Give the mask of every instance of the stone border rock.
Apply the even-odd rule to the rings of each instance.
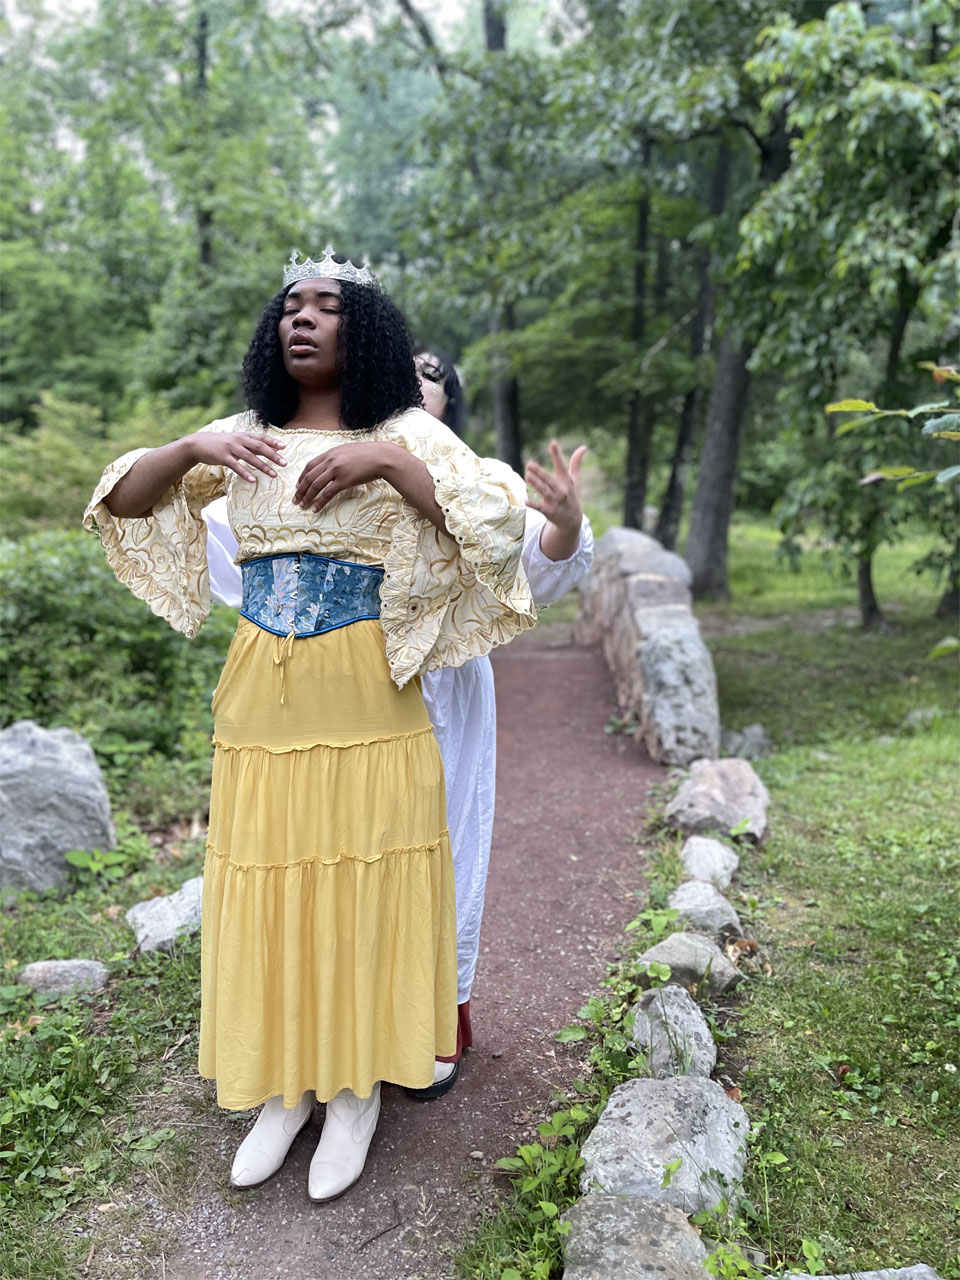
[[[137,903],[126,912],[125,920],[136,936],[136,947],[141,951],[157,950],[170,953],[177,938],[195,933],[200,928],[203,879],[202,875],[187,879],[179,889],[167,895],[151,898]],[[79,991],[94,992],[103,989],[109,977],[108,967],[97,960],[77,959],[36,961],[26,965],[17,975],[18,981],[42,993],[66,995]]]
[[[735,849],[718,840],[690,834],[679,853],[689,877],[670,894],[669,903],[696,932],[677,931],[643,952],[638,962],[647,971],[649,988],[634,1007],[634,1040],[645,1053],[646,1074],[617,1086],[582,1149],[581,1199],[566,1216],[572,1226],[566,1244],[564,1280],[607,1280],[611,1276],[703,1276],[704,1254],[692,1259],[686,1235],[672,1230],[644,1238],[642,1228],[656,1209],[668,1206],[687,1215],[724,1204],[731,1212],[745,1171],[749,1121],[744,1109],[708,1076],[716,1064],[716,1050],[707,1023],[691,995],[719,995],[733,988],[742,975],[718,944],[741,935],[738,914],[716,885],[728,886],[740,862]],[[702,765],[733,765],[735,787],[731,796],[727,769],[694,769],[679,791],[686,789],[684,806],[667,805],[677,827],[690,811],[697,814],[696,831],[704,814],[710,813],[709,829],[729,829],[732,804],[742,834],[765,835],[767,793],[747,762],[738,761],[698,761]],[[642,1239],[649,1252],[639,1267],[633,1248]],[[670,966],[665,986],[656,986],[658,965]],[[749,813],[738,813],[744,795],[758,802]]]
[[[717,943],[737,937],[741,925],[737,913],[722,893],[739,866],[739,855],[726,843],[694,834],[702,830],[721,830],[757,843],[766,836],[769,793],[744,759],[697,761],[664,812],[673,828],[688,834],[679,856],[689,878],[674,889],[668,900],[682,919],[703,932],[675,932],[644,952],[638,961],[652,976],[634,1010],[634,1040],[645,1053],[646,1074],[617,1086],[583,1146],[582,1197],[564,1216],[570,1227],[565,1248],[564,1280],[692,1280],[705,1277],[703,1240],[698,1252],[678,1217],[725,1203],[732,1212],[745,1170],[749,1121],[742,1107],[708,1076],[715,1066],[716,1052],[708,1027],[691,995],[717,995],[732,989],[742,975]],[[823,1280],[941,1280],[929,1266],[917,1266],[819,1278]],[[658,964],[671,968],[665,986],[656,986]],[[797,1272],[783,1280],[815,1280]]]
[[[711,655],[702,640],[691,607],[691,573],[685,561],[648,535],[632,529],[612,528],[596,542],[592,572],[579,588],[580,603],[573,636],[578,644],[602,644],[604,656],[615,678],[619,705],[638,720],[636,735],[656,762],[686,766],[699,757],[716,757],[719,753],[720,730],[716,680]]]

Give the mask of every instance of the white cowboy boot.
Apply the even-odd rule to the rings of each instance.
[[[259,1186],[280,1169],[296,1136],[310,1120],[317,1099],[313,1090],[304,1093],[296,1106],[290,1109],[284,1108],[282,1095],[270,1098],[264,1104],[254,1126],[241,1145],[233,1162],[230,1177],[231,1186],[247,1189]]]
[[[326,1116],[320,1141],[309,1168],[308,1191],[311,1200],[319,1202],[336,1198],[352,1186],[361,1176],[380,1112],[380,1082],[376,1082],[369,1098],[361,1099],[345,1088],[326,1104]]]

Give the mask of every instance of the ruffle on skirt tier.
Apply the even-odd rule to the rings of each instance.
[[[274,638],[261,631],[234,644],[217,694],[217,733],[203,902],[200,1074],[216,1079],[219,1104],[243,1110],[281,1093],[290,1107],[310,1088],[324,1102],[346,1087],[366,1097],[378,1079],[420,1089],[432,1083],[434,1057],[455,1052],[457,1036],[455,902],[440,755],[418,690],[397,692],[389,678],[377,624],[359,623],[293,645],[285,678],[290,706],[279,704],[279,673],[273,668]],[[369,740],[343,743],[348,707],[324,701],[323,687],[354,699],[348,668],[356,662],[366,670],[356,716]],[[229,740],[240,703],[265,730],[269,746],[237,745]],[[302,742],[308,722],[320,738],[327,724],[337,744]],[[392,696],[378,717],[369,701]],[[368,681],[376,658],[386,680]]]

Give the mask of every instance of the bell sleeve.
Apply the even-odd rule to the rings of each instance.
[[[397,420],[398,433],[392,437],[424,461],[433,480],[436,499],[444,514],[447,532],[440,531],[404,500],[385,563],[385,575],[381,590],[381,618],[391,672],[398,687],[423,670],[458,665],[484,654],[536,625],[536,611],[521,560],[526,512],[526,490],[522,480],[506,463],[478,457],[447,428],[423,411],[412,410]]]
[[[206,549],[206,531],[201,513],[204,506],[227,492],[227,469],[202,463],[192,468],[154,504],[151,515],[144,517],[114,517],[103,501],[121,479],[149,449],[136,449],[120,457],[106,468],[84,513],[83,524],[88,530],[97,529],[108,563],[119,580],[176,630],[193,639],[210,612],[210,596]],[[225,419],[202,428],[203,432],[240,430],[234,419]]]

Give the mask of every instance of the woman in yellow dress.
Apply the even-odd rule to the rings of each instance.
[[[265,1104],[234,1160],[230,1181],[239,1188],[258,1185],[278,1170],[317,1100],[327,1103],[325,1126],[310,1169],[309,1194],[317,1201],[338,1196],[360,1177],[378,1115],[381,1080],[416,1089],[432,1084],[435,1058],[455,1053],[457,1020],[455,903],[441,759],[420,692],[418,673],[475,657],[533,625],[536,616],[520,561],[526,508],[523,481],[505,465],[477,458],[454,434],[422,409],[407,327],[370,272],[326,251],[321,261],[290,262],[281,292],[267,305],[244,362],[244,387],[250,409],[158,449],[133,451],[108,466],[86,512],[119,579],[176,628],[193,637],[210,610],[202,507],[225,495],[244,581],[242,614],[214,698],[214,765],[203,897],[200,1074],[216,1080],[218,1103],[229,1110]]]

